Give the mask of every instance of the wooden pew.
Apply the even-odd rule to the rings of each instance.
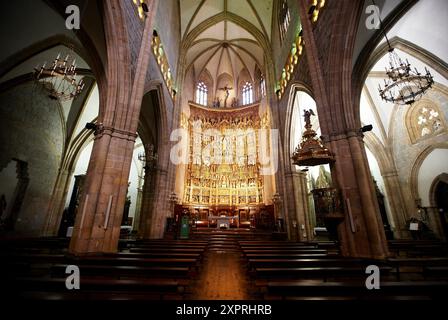
[[[263,245],[259,246],[253,245],[246,246],[248,245],[242,245],[240,246],[242,250],[248,250],[253,249],[264,250],[283,249],[287,249],[292,250],[290,249],[307,250],[314,250],[318,249],[318,248],[314,246],[294,245],[283,246],[281,245]]]
[[[115,279],[132,278],[154,278],[159,277],[173,279],[186,279],[193,276],[189,267],[172,267],[152,266],[148,267],[138,266],[115,266],[93,265],[80,265],[80,273],[82,277],[102,277]],[[57,264],[50,267],[51,277],[66,277],[65,271],[68,264]]]
[[[164,299],[166,296],[175,295],[181,298],[186,291],[186,287],[188,284],[188,280],[154,279],[118,279],[104,279],[83,277],[80,286],[80,290],[75,290],[77,294],[87,294],[94,295],[102,293],[106,301],[114,294],[134,294],[138,292],[144,294],[150,295],[154,298]],[[65,286],[65,278],[17,278],[15,282],[15,294],[20,293],[33,291],[48,292],[61,292],[63,293],[68,291]]]
[[[299,281],[270,281],[266,283],[262,282],[257,283],[263,294],[265,299],[284,299],[287,297],[313,296],[356,297],[363,300],[378,299],[382,299],[386,300],[401,297],[409,298],[413,296],[435,299],[446,299],[446,292],[448,285],[448,281],[420,281],[422,282],[411,281],[393,282],[385,281],[381,282],[380,290],[368,290],[365,286],[364,281],[354,282],[321,282],[309,280],[303,280]]]
[[[296,249],[265,249],[267,250],[259,249],[247,249],[243,250],[244,255],[249,254],[327,254],[327,250],[323,249],[308,249],[304,250]]]
[[[389,250],[397,256],[419,257],[432,256],[448,256],[448,247],[443,243],[437,240],[388,240]]]
[[[205,248],[130,248],[129,251],[131,253],[195,253],[202,254],[205,250]]]
[[[292,242],[277,240],[279,241],[238,241],[241,246],[296,246],[313,247],[317,247],[317,245],[315,244],[310,244],[302,242]]]
[[[262,267],[253,269],[252,277],[259,280],[263,279],[270,280],[288,280],[311,279],[321,280],[325,282],[331,280],[336,279],[340,280],[341,278],[352,281],[366,278],[365,267],[363,266],[343,266],[345,267],[337,266],[327,266],[323,267],[311,267],[289,268],[266,268]],[[393,268],[386,266],[380,266],[381,279],[396,280],[395,275],[391,274]]]
[[[253,270],[257,268],[266,268],[270,267],[275,268],[290,268],[313,267],[328,267],[332,266],[345,267],[350,267],[356,265],[368,265],[368,263],[362,260],[355,259],[335,258],[325,258],[323,259],[248,259],[249,266],[249,270]]]
[[[161,252],[145,252],[141,253],[135,252],[120,252],[116,254],[112,255],[121,258],[173,258],[177,259],[182,258],[187,258],[201,260],[202,256],[202,254],[197,252],[190,253],[186,253],[182,251],[168,252],[163,252],[159,251]]]
[[[432,271],[427,267],[448,267],[448,258],[440,257],[427,257],[425,258],[391,258],[387,259],[387,264],[392,267],[396,273],[399,280],[404,279],[415,279],[419,280],[424,279],[425,276],[428,276],[428,271]]]
[[[326,258],[330,258],[335,257],[334,255],[330,255],[323,253],[289,253],[286,254],[282,253],[248,253],[244,255],[248,259],[311,259]]]

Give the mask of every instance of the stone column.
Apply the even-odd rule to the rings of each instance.
[[[322,55],[317,45],[311,20],[308,14],[309,2],[305,0],[298,0],[299,10],[302,26],[307,60],[322,133],[325,145],[334,153],[336,162],[331,165],[331,169],[333,184],[341,190],[345,218],[338,228],[342,254],[346,256],[383,259],[388,255],[388,251],[386,239],[372,181],[362,138],[359,134],[360,120],[355,117],[355,109],[359,107],[359,97],[356,105],[352,92],[352,61],[357,29],[359,24],[359,14],[362,10],[362,3],[345,0],[341,0],[336,3],[328,3],[323,10],[330,10],[338,18],[329,20],[321,19],[316,23],[327,23],[332,30],[331,36],[319,41],[328,41],[325,47],[329,50]]]
[[[135,211],[133,225],[133,231],[138,233],[139,229],[141,213],[142,201],[143,192],[143,188],[139,186],[137,190],[136,208]]]
[[[294,241],[306,241],[311,239],[312,229],[309,218],[308,194],[306,183],[306,175],[301,172],[290,172],[285,175],[285,180],[287,188],[290,192],[287,194],[286,203],[288,208],[289,220],[288,226],[290,234],[290,239]]]
[[[409,239],[411,238],[406,222],[407,220],[405,203],[401,188],[397,171],[394,170],[389,172],[382,174],[387,196],[387,199],[390,206],[390,209],[394,224],[394,237],[398,239]]]
[[[70,182],[70,178],[73,174],[73,170],[68,170],[64,168],[60,169],[52,195],[50,202],[46,220],[45,228],[43,232],[43,236],[57,236],[59,228],[64,208],[68,190]]]
[[[150,231],[150,238],[160,239],[164,236],[166,220],[169,214],[169,198],[168,171],[166,170],[159,169],[155,181],[155,190],[157,190],[154,199],[154,204],[151,224],[149,229]]]
[[[345,210],[345,218],[338,228],[342,254],[347,256],[384,259],[388,254],[387,244],[374,188],[362,139],[355,132],[346,136],[331,140],[330,145],[336,157],[336,161],[332,166],[333,181],[337,181],[337,187],[341,189],[342,202]]]
[[[294,177],[295,173],[293,172],[287,172],[284,177],[286,189],[290,192],[286,193],[285,202],[285,206],[287,209],[287,214],[289,215],[288,220],[287,228],[290,240],[295,241],[299,241],[298,226],[300,222],[296,211],[297,207],[297,196],[296,185]]]
[[[142,191],[142,198],[140,214],[138,233],[139,237],[146,239],[150,238],[150,229],[152,218],[154,198],[154,180],[156,172],[154,169],[149,170],[149,167],[145,167],[145,176],[144,183]]]
[[[310,215],[311,214],[309,209],[308,194],[307,177],[306,173],[302,172],[297,172],[294,177],[295,182],[297,186],[295,194],[296,196],[296,212],[299,219],[297,220],[299,221],[298,228],[300,237],[298,238],[302,241],[308,241],[312,240],[313,236],[313,228],[312,221]]]
[[[134,77],[132,79],[130,54],[125,16],[122,2],[118,0],[110,0],[104,8],[104,17],[107,51],[107,94],[102,94],[105,98],[100,103],[100,114],[83,192],[80,203],[73,234],[70,244],[69,252],[76,255],[82,255],[117,252],[122,217],[128,185],[128,181],[141,105],[151,51],[152,25],[153,17],[156,11],[156,1],[147,1],[149,9],[149,14],[146,19]]]

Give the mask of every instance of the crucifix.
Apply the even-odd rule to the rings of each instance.
[[[225,91],[224,107],[227,107],[227,100],[230,94],[230,90],[234,90],[233,89],[232,87],[228,87],[228,85],[226,85],[222,88],[219,88],[219,90]]]

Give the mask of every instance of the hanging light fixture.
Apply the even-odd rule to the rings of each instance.
[[[294,164],[300,166],[314,166],[318,165],[327,164],[335,161],[334,156],[331,151],[323,146],[321,139],[317,138],[317,134],[312,128],[310,119],[311,115],[315,115],[312,109],[304,111],[305,126],[305,130],[302,136],[302,141],[297,147],[293,154],[292,159]]]
[[[389,62],[389,66],[385,69],[388,79],[384,79],[384,88],[379,83],[378,88],[380,96],[384,101],[390,102],[401,105],[409,105],[417,101],[424,95],[427,90],[431,88],[434,82],[433,77],[428,69],[425,66],[425,73],[423,74],[418,71],[416,67],[412,68],[408,60],[404,61],[390,44],[388,37],[384,29],[382,29],[384,35],[388,46]],[[382,27],[382,22],[380,18],[380,26]],[[372,0],[372,1],[375,6],[375,2]]]
[[[46,62],[40,67],[36,67],[34,70],[34,77],[37,83],[43,87],[48,93],[51,99],[64,101],[72,99],[79,95],[82,91],[85,85],[82,79],[76,80],[77,72],[76,59],[72,59],[68,53],[64,59],[62,58],[60,52],[49,67]]]

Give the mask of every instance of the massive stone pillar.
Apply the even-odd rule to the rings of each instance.
[[[142,200],[140,214],[139,225],[139,229],[138,234],[139,238],[143,238],[147,239],[150,238],[150,233],[152,217],[154,200],[154,182],[156,174],[156,171],[149,168],[145,168],[145,177],[142,194]]]
[[[128,181],[140,111],[148,66],[151,50],[152,24],[156,1],[150,1],[148,5],[150,13],[146,19],[139,53],[134,76],[132,77],[129,45],[123,3],[118,0],[111,0],[104,7],[104,15],[107,51],[107,92],[100,104],[100,113],[91,156],[84,188],[69,249],[70,253],[80,255],[116,252],[118,244],[121,223],[128,185]]]
[[[56,236],[58,233],[67,194],[69,186],[70,180],[74,170],[69,170],[65,168],[61,168],[59,171],[55,186],[53,190],[52,197],[50,201],[49,208],[47,215],[46,221],[45,228],[43,232],[43,236]]]
[[[138,186],[137,191],[136,207],[135,211],[133,225],[133,231],[138,233],[140,224],[141,210],[142,206],[143,188]]]
[[[339,237],[341,244],[341,250],[342,254],[348,256],[372,258],[385,258],[387,255],[387,244],[374,188],[362,139],[357,133],[353,132],[330,141],[330,148],[335,153],[336,161],[332,166],[332,172],[333,180],[338,184],[335,186],[341,189],[341,195],[345,213],[345,218],[338,228]]]
[[[291,192],[287,192],[286,203],[288,208],[289,222],[288,227],[289,229],[290,239],[294,241],[307,241],[312,239],[312,228],[309,215],[308,194],[306,182],[306,175],[302,172],[290,172],[285,175],[286,188]]]
[[[154,206],[152,214],[152,218],[149,230],[150,230],[149,237],[157,239],[163,238],[165,230],[166,222],[166,218],[170,215],[169,208],[169,190],[168,181],[169,183],[168,175],[168,171],[160,168],[157,173],[155,181],[155,188],[158,192],[154,195]]]
[[[384,259],[388,254],[387,244],[372,180],[364,147],[362,136],[359,131],[360,126],[360,119],[355,116],[355,108],[359,108],[355,101],[360,99],[352,96],[352,62],[353,52],[359,20],[359,16],[362,11],[362,3],[345,0],[327,3],[324,9],[329,15],[320,17],[317,26],[313,26],[308,13],[308,0],[298,0],[307,60],[323,138],[327,147],[335,153],[336,162],[330,166],[335,187],[340,189],[344,206],[344,220],[339,226],[338,230],[342,254],[346,256]],[[332,29],[331,33],[323,31],[328,29]]]
[[[394,225],[393,233],[395,238],[402,239],[408,239],[412,237],[407,229],[406,219],[407,221],[405,203],[401,188],[397,171],[393,170],[386,173],[382,173],[382,177],[384,182],[385,189]]]

